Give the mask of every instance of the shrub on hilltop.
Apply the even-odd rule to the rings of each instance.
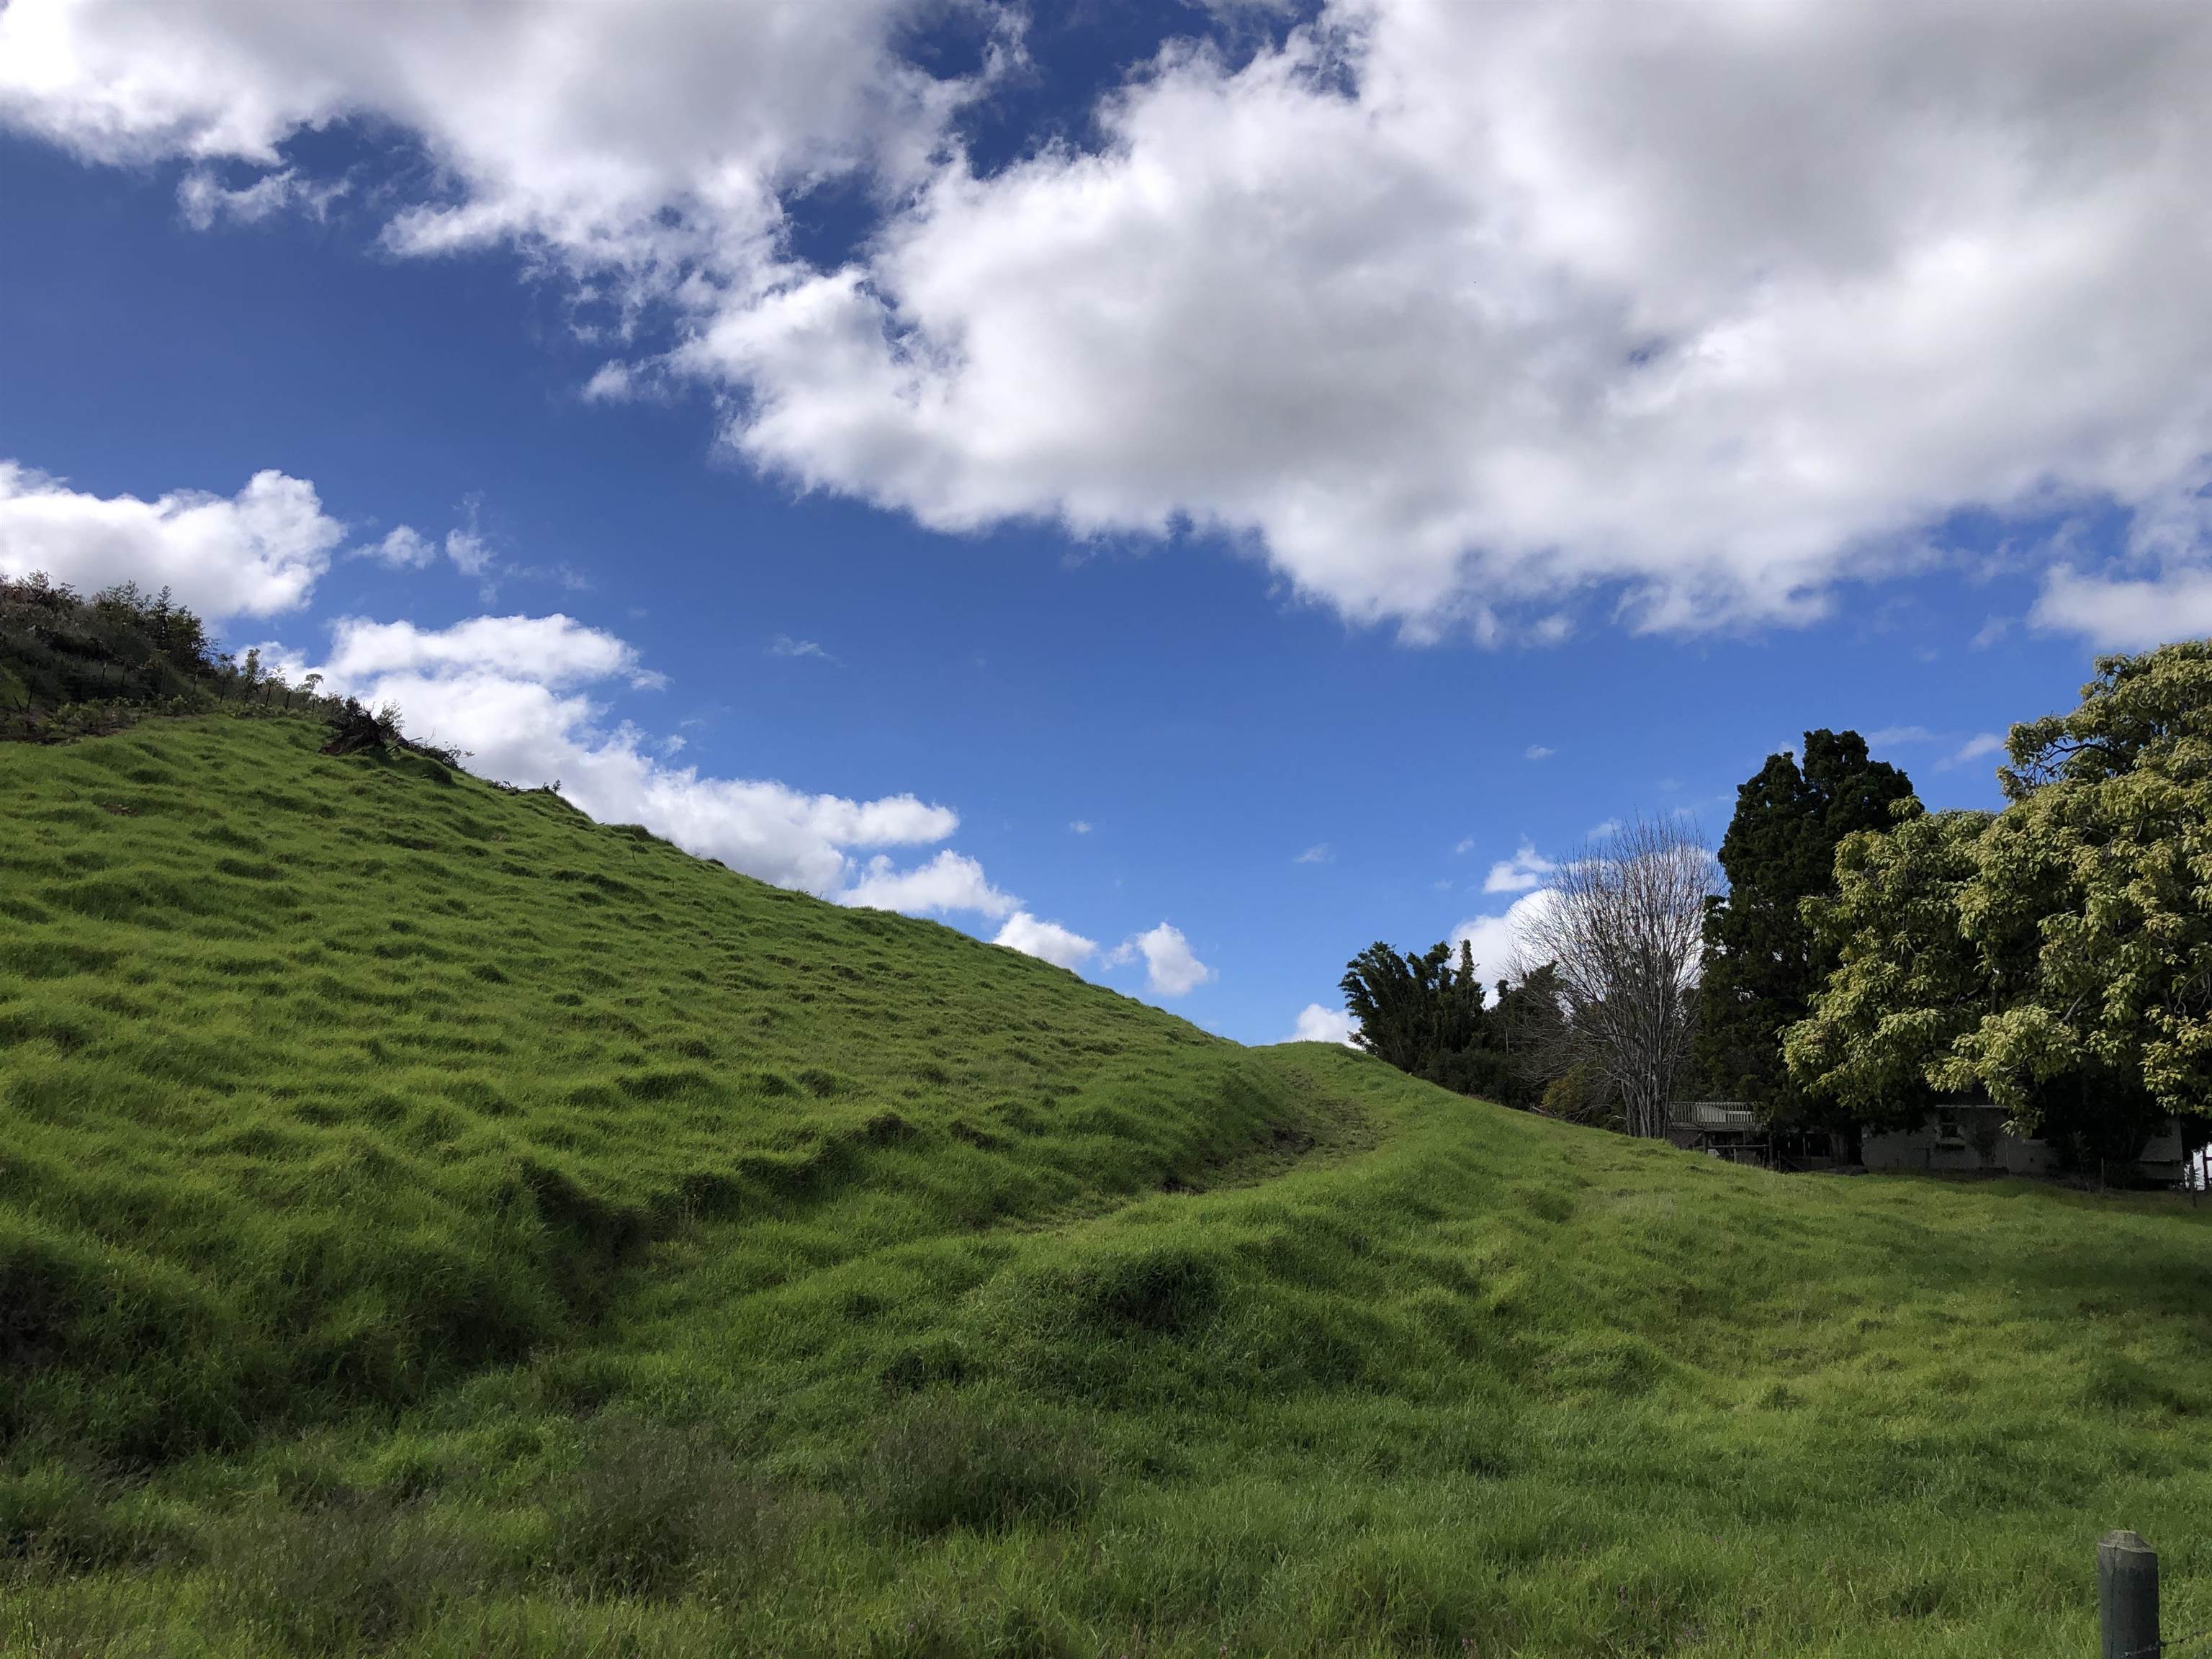
[[[20,711],[99,700],[160,701],[205,695],[206,683],[222,672],[200,617],[173,601],[168,588],[153,596],[128,581],[86,598],[35,573],[21,580],[0,578],[0,701]]]

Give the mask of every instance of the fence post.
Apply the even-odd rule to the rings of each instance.
[[[2100,1659],[2155,1659],[2160,1644],[2157,1554],[2141,1536],[2131,1530],[2119,1529],[2107,1533],[2097,1546],[2097,1571],[2102,1644]]]

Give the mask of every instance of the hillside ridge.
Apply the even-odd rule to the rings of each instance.
[[[452,775],[425,757],[323,757],[311,722],[226,715],[155,720],[70,746],[0,745],[0,1644],[33,1653],[128,1652],[155,1631],[185,1650],[227,1653],[1292,1654],[2064,1654],[2088,1640],[2095,1532],[2127,1523],[2164,1549],[2170,1618],[2211,1622],[2212,1214],[2175,1199],[1992,1183],[1775,1176],[1462,1099],[1340,1048],[1243,1048],[1064,971],[942,927],[774,890],[556,802]]]

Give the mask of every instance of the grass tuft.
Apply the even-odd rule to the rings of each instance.
[[[902,1409],[879,1433],[866,1460],[860,1486],[863,1506],[879,1525],[898,1534],[928,1534],[960,1528],[982,1531],[1060,1524],[1080,1516],[1096,1501],[1103,1482],[1103,1463],[1087,1435],[1077,1425],[986,1407],[956,1395],[932,1395]]]

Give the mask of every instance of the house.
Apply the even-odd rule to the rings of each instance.
[[[1954,1103],[1929,1113],[1916,1128],[1863,1136],[1859,1162],[1865,1170],[2033,1176],[2057,1175],[2063,1161],[2058,1149],[2041,1139],[2015,1135],[2006,1127],[2006,1109],[1990,1102]],[[1831,1156],[1834,1143],[1817,1133],[1778,1139],[1752,1107],[1742,1102],[1676,1103],[1667,1137],[1675,1146],[1730,1161],[1781,1170],[1835,1167],[1844,1155]],[[2192,1152],[2177,1121],[2169,1118],[2130,1164],[2113,1164],[2105,1172],[2109,1179],[2132,1184],[2179,1187],[2192,1178]]]
[[[1989,1103],[1960,1103],[1933,1110],[1916,1128],[1863,1136],[1861,1159],[1869,1170],[1896,1170],[2036,1176],[2057,1173],[2062,1161],[2058,1151],[2044,1140],[2016,1135],[2006,1127],[2006,1109]],[[2106,1173],[2112,1178],[2163,1186],[2181,1185],[2189,1153],[2178,1122],[2169,1118],[2130,1165],[2112,1165]]]
[[[1738,1102],[1675,1103],[1667,1139],[1676,1146],[1735,1162],[1773,1167],[1773,1139],[1749,1105]]]

